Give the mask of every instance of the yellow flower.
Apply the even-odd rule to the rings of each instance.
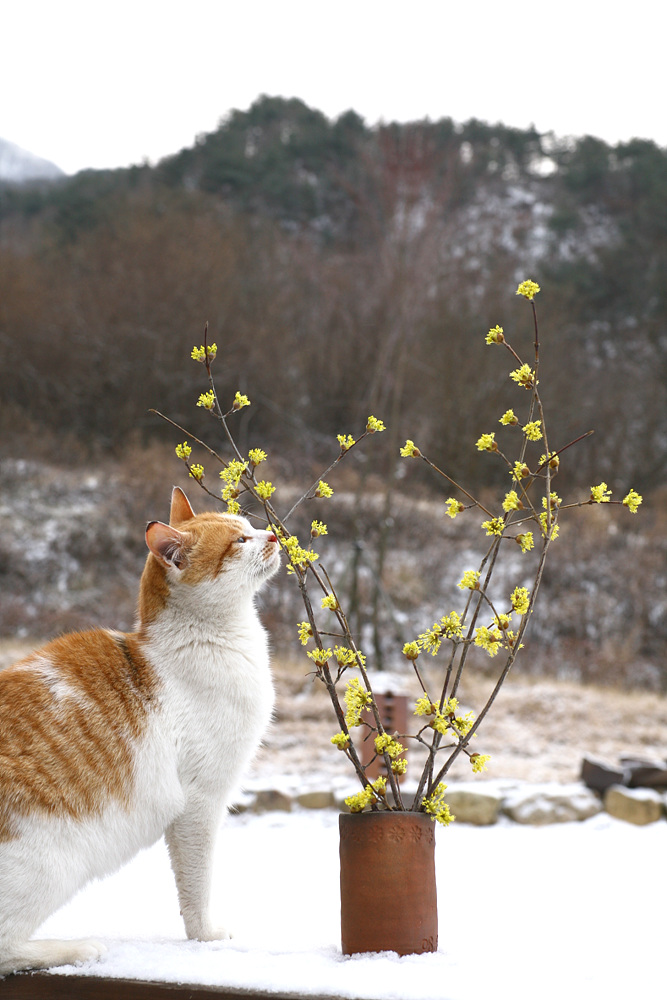
[[[560,463],[560,459],[558,454],[554,452],[551,452],[548,461],[549,466],[551,470],[558,470]],[[539,464],[541,466],[547,463],[547,458],[546,454],[540,455]]]
[[[350,739],[349,734],[342,731],[332,737],[331,738],[330,742],[334,745],[340,750],[344,750],[350,743]]]
[[[503,519],[498,517],[495,517],[482,523],[481,527],[485,529],[487,535],[502,536],[505,525]]]
[[[358,726],[362,724],[361,719],[361,713],[369,708],[372,703],[372,696],[361,684],[358,678],[355,677],[348,681],[347,688],[344,697],[346,708],[345,720],[348,727]]]
[[[374,742],[375,748],[377,754],[387,753],[390,758],[395,758],[405,751],[405,747],[387,733],[376,735]]]
[[[479,578],[480,574],[479,571],[468,570],[464,574],[462,580],[456,585],[461,589],[479,590]]]
[[[602,482],[597,486],[592,486],[590,492],[590,498],[592,502],[599,503],[608,502],[612,491],[608,489],[606,482]]]
[[[301,621],[297,626],[300,643],[305,646],[313,635],[312,627],[308,621]]]
[[[526,423],[522,429],[528,440],[535,441],[542,439],[541,420],[537,420]]]
[[[509,409],[502,415],[499,421],[502,425],[515,425],[518,423],[518,419],[514,413],[513,409]]]
[[[198,401],[196,405],[211,410],[213,409],[215,402],[215,395],[212,389],[207,392],[200,394]]]
[[[251,405],[249,398],[245,395],[240,393],[241,392],[237,390],[232,406],[234,410],[238,410],[246,406]]]
[[[419,457],[421,453],[418,447],[414,443],[411,439],[407,439],[405,445],[400,449],[400,453],[401,457]]]
[[[358,656],[365,662],[365,658],[362,653],[355,654],[355,652],[347,647],[335,646],[334,649],[334,655],[340,667],[354,666],[358,666]]]
[[[354,438],[350,435],[337,434],[337,440],[340,446],[342,454],[344,453],[352,447],[356,443]]]
[[[522,479],[527,477],[530,475],[530,471],[526,463],[516,460],[512,472],[512,477],[514,481],[518,482]]]
[[[527,389],[531,389],[535,384],[535,373],[528,364],[524,364],[519,368],[514,370],[510,373],[509,377],[515,381],[519,385]]]
[[[339,606],[336,598],[334,594],[329,594],[322,598],[321,607],[324,609],[336,610]]]
[[[185,461],[190,455],[192,450],[187,441],[182,444],[177,445],[175,449],[177,457]]]
[[[327,525],[322,522],[315,520],[311,521],[311,537],[317,537],[328,534]]]
[[[345,803],[352,813],[360,812],[373,801],[383,797],[386,792],[386,778],[380,777],[371,785],[366,785],[363,790],[345,799]]]
[[[255,487],[255,491],[260,498],[267,501],[275,491],[275,488],[271,482],[261,480]]]
[[[315,496],[321,498],[330,498],[334,492],[332,488],[324,481],[320,480],[319,484],[315,491]]]
[[[516,540],[520,546],[523,553],[531,550],[534,546],[533,532],[529,531],[516,536]]]
[[[402,651],[404,655],[408,659],[413,661],[417,659],[420,653],[419,642],[413,641],[405,644]]]
[[[407,770],[407,760],[404,758],[400,758],[392,760],[391,767],[392,772],[396,774],[401,775],[405,774]]]
[[[440,627],[447,638],[460,638],[463,634],[461,620],[459,614],[453,610],[448,615],[441,618],[440,623]]]
[[[562,500],[553,490],[550,494],[550,506],[552,510],[558,507],[562,501]],[[542,498],[542,505],[546,511],[547,505],[547,500],[546,496]]]
[[[241,509],[240,506],[236,500],[231,499],[227,501],[227,513],[234,515],[238,515]]]
[[[255,467],[267,459],[267,454],[262,449],[256,448],[249,451],[249,460],[251,464]]]
[[[434,820],[447,827],[456,817],[450,813],[449,805],[443,801],[447,785],[441,782],[430,796],[424,798],[422,805],[425,812],[433,817]]]
[[[284,540],[283,544],[287,552],[290,561],[286,572],[293,573],[295,568],[305,571],[308,565],[319,558],[318,554],[310,550],[303,549],[300,544],[296,536],[292,535]]]
[[[547,521],[547,515],[546,510],[538,516],[539,521],[542,533],[546,539],[549,533],[552,540],[556,540],[559,534],[560,528],[555,522],[554,518],[552,516],[550,528],[548,528]]]
[[[477,440],[476,445],[477,449],[481,451],[485,450],[488,451],[498,451],[498,446],[494,439],[495,437],[495,433],[485,433]]]
[[[524,615],[528,612],[530,603],[530,596],[526,587],[516,587],[510,598],[512,606],[515,612],[520,615]]]
[[[487,754],[484,755],[476,753],[472,753],[470,757],[473,772],[478,773],[486,770],[486,764],[492,758]]]
[[[633,488],[622,501],[623,505],[627,506],[632,513],[636,513],[639,505],[641,504],[643,499]]]
[[[516,294],[523,296],[529,300],[533,300],[534,296],[540,291],[540,286],[532,280],[526,280],[519,284]]]
[[[231,460],[219,474],[220,478],[227,484],[233,486],[238,486],[242,475],[247,471],[245,463],[238,460]]]
[[[215,359],[217,352],[217,344],[214,343],[210,345],[197,347],[193,347],[191,354],[192,359],[199,362],[204,362],[207,356],[209,361],[213,361]]]
[[[307,656],[313,660],[318,667],[324,666],[332,654],[331,648],[323,649],[316,648],[315,650],[307,651]]]
[[[371,415],[367,420],[366,430],[368,433],[383,432],[386,428],[383,421]]]
[[[495,656],[499,650],[502,638],[501,632],[496,628],[490,629],[484,626],[481,626],[476,629],[475,636],[475,645],[479,646],[487,651],[491,657]]]
[[[491,328],[486,336],[486,344],[488,345],[496,343],[503,343],[505,339],[504,336],[503,328],[497,325],[493,328]]]
[[[419,716],[428,715],[434,715],[438,710],[438,706],[430,700],[431,699],[427,696],[417,699],[414,714]]]
[[[447,509],[447,513],[449,517],[454,518],[461,512],[465,509],[463,504],[456,500],[452,498],[448,498],[446,501]]]
[[[200,464],[193,464],[190,468],[189,472],[189,476],[200,482],[204,476],[204,467]]]
[[[509,512],[513,510],[520,510],[524,507],[523,503],[519,498],[515,490],[511,490],[506,495],[502,505],[504,511]]]

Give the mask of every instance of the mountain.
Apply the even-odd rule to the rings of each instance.
[[[23,183],[35,180],[51,180],[65,176],[64,172],[55,164],[19,147],[15,144],[4,139],[0,138],[0,182]]]

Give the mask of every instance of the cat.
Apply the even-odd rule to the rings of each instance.
[[[274,695],[266,634],[254,606],[254,595],[280,566],[280,546],[274,533],[256,529],[242,516],[208,512],[196,516],[184,492],[176,486],[172,494],[169,525],[154,520],[146,527],[148,554],[139,589],[137,628],[132,634],[100,629],[64,635],[0,673],[0,975],[100,958],[106,948],[97,941],[29,940],[41,923],[89,881],[116,870],[139,851],[165,836],[188,939],[207,941],[229,938],[227,930],[213,925],[209,912],[210,874],[216,831],[230,795],[258,748],[273,712]]]

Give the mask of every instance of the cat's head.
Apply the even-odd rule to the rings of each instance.
[[[175,486],[172,495],[169,525],[159,521],[151,521],[146,528],[146,540],[150,553],[142,591],[152,585],[166,598],[165,584],[169,592],[176,590],[184,596],[188,594],[196,600],[229,602],[254,592],[277,571],[280,564],[280,547],[274,532],[254,528],[245,517],[223,513],[207,512],[196,515],[183,491]]]

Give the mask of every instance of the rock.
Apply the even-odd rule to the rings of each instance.
[[[278,811],[292,811],[292,798],[285,793],[276,789],[264,789],[256,792],[254,802],[251,808],[255,812]]]
[[[616,767],[602,760],[584,757],[582,762],[581,779],[588,788],[598,792],[603,792],[613,784],[627,784],[628,772],[620,767]]]
[[[645,825],[657,821],[663,816],[664,808],[662,797],[655,791],[651,789],[631,789],[620,786],[614,784],[604,794],[604,807],[611,816],[638,825]]]
[[[334,807],[336,803],[336,798],[332,790],[312,790],[314,791],[304,792],[297,796],[296,801],[301,807],[309,809],[322,809]]]
[[[453,787],[447,790],[445,798],[457,822],[468,823],[475,825],[492,825],[497,821],[502,802],[501,794],[460,786]]]
[[[628,758],[622,757],[621,762],[629,775],[628,780],[623,784],[628,784],[632,788],[645,787],[662,789],[667,788],[667,765],[659,760]]]
[[[503,802],[503,812],[516,822],[535,825],[543,825],[560,822],[582,821],[602,811],[602,806],[598,797],[582,784],[576,783],[561,785],[554,782],[540,785],[529,786],[510,793]]]

